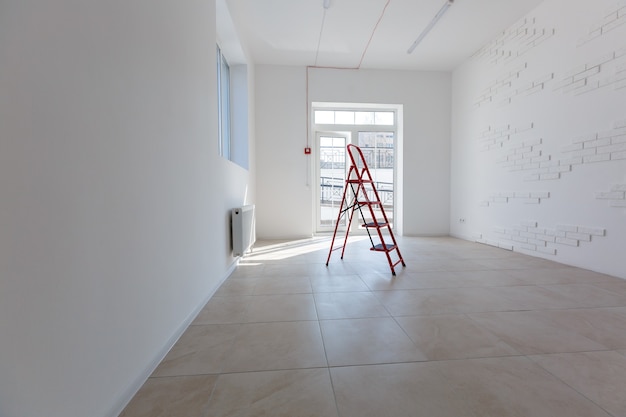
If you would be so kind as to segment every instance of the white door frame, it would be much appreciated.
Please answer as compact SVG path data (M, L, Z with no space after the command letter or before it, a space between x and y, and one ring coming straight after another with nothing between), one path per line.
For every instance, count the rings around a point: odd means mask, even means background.
M393 228L396 236L401 236L403 232L404 201L403 196L404 183L403 178L404 166L403 148L404 126L403 104L350 103L311 102L310 115L311 124L308 129L316 139L315 146L312 150L312 167L309 167L308 171L313 180L306 183L313 187L312 193L316 208L311 220L313 233L326 233L326 231L320 232L319 227L319 165L319 146L317 137L318 133L334 134L339 133L347 133L351 135L351 140L355 141L359 131L394 131L394 148L395 152L394 165L394 197ZM325 110L374 111L394 111L396 116L394 127L389 126L320 124L315 123L315 110Z

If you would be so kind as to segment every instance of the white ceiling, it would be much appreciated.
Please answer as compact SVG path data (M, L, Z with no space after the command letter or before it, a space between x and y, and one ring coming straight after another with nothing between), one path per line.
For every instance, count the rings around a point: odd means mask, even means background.
M235 43L235 38L239 38L256 64L345 67L353 68L358 66L372 33L372 40L363 58L361 68L380 69L401 69L451 71L501 32L531 11L544 0L456 0L421 44L409 55L407 50L447 0L330 0L330 8L324 9L324 0L217 0L218 37L222 43ZM231 16L236 31L226 29ZM375 32L374 28L382 14L382 18ZM236 55L231 60L240 60Z

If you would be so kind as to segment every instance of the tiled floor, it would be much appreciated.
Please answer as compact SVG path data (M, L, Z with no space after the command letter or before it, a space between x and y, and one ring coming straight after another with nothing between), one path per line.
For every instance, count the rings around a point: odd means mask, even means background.
M398 240L408 266L392 278L383 254L368 251L368 240L350 240L343 262L334 251L329 267L324 266L330 241L324 239L258 246L226 281L123 412L124 417L182 416L187 417L247 416L394 417L562 417L626 417L626 280L620 279L474 243L448 238L404 238Z

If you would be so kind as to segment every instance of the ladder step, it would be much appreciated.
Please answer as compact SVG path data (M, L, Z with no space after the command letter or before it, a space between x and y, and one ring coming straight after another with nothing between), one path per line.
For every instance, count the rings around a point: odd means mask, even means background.
M369 183L374 183L374 181L373 180L361 179L349 179L345 182L352 184Z
M389 223L381 222L376 223L374 222L370 222L362 225L363 227L370 228L379 228L386 227L388 224Z
M383 245L384 244L378 244L369 249L372 251L387 252L393 251L392 250L396 249L396 246L392 244L385 244L387 248L386 250Z

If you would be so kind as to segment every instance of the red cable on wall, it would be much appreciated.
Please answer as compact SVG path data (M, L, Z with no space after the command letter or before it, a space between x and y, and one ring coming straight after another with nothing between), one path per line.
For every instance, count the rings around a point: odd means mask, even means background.
M364 49L357 67L343 67L321 66L317 66L317 61L321 39L322 31L325 19L326 10L324 13L324 17L322 23L322 28L321 28L316 52L315 65L306 67L306 100L305 104L306 112L306 137L305 154L310 154L310 122L309 99L309 70L312 68L345 70L359 70L376 31L382 19L391 0L387 0L387 1L372 31L368 41Z

